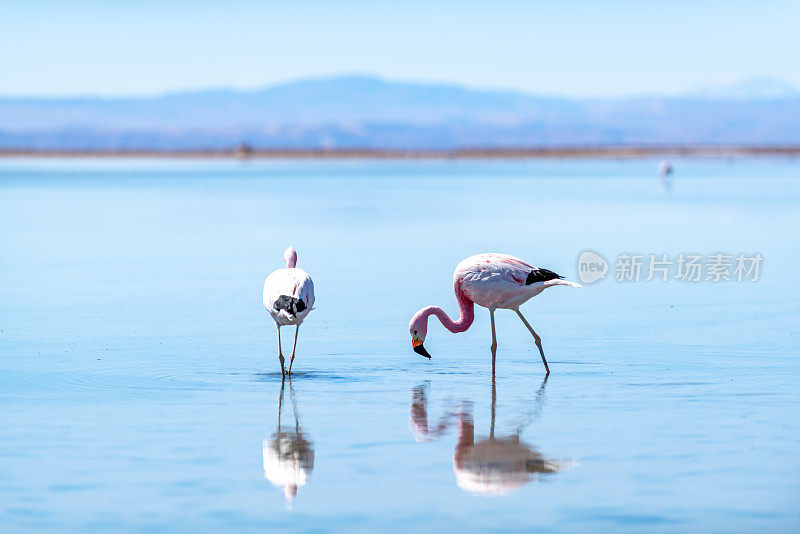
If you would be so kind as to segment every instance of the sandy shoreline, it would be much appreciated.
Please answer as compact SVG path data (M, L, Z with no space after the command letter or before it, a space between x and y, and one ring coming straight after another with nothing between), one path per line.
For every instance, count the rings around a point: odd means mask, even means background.
M291 149L173 150L24 150L0 149L0 158L136 158L225 159L230 158L251 159L506 159L551 158L617 158L626 159L656 157L685 157L726 158L764 156L800 156L800 146L665 146L659 147L637 146L600 146L596 147L529 148L474 148L443 150L347 149Z

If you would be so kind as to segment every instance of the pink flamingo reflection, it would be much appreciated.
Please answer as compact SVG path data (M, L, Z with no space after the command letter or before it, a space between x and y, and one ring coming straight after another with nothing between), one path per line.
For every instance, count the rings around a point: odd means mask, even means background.
M410 418L410 426L417 442L425 442L434 441L444 434L451 424L455 414L451 412L444 415L433 429L429 429L427 404L428 406L427 395L428 383L417 386L412 389L412 400Z
M534 447L527 444L520 439L521 428L511 435L499 437L495 435L496 406L496 384L492 381L492 404L489 437L475 442L475 427L472 412L472 403L467 402L462 404L462 409L458 415L459 433L454 453L453 468L457 485L467 492L489 495L505 494L545 475L552 475L574 464L545 457ZM424 386L419 386L412 392L411 426L420 442L418 429L427 429L427 406ZM448 427L450 418L445 416L433 432L424 430L421 434L429 441L441 435ZM537 395L537 404L541 405L541 399L547 379L545 379Z

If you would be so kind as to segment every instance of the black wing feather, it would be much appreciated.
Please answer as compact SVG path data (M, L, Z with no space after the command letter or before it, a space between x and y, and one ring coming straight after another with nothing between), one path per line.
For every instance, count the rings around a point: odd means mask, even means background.
M290 296L282 295L273 303L273 308L278 311L283 310L287 311L291 315L295 316L307 308L306 304L300 299Z
M530 285L537 282L542 282L555 279L563 279L564 277L553 272L547 269L541 268L533 269L528 275L525 282L525 285Z

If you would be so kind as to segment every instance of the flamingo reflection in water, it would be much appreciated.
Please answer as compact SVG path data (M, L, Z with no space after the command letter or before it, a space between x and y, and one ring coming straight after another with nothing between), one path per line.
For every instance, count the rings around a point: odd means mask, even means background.
M412 388L412 399L410 419L410 426L415 438L417 442L426 442L435 441L444 434L451 424L453 419L458 413L450 411L442 417L437 425L432 430L429 426L427 406L427 391L429 387L429 380L423 384Z
M291 509L299 487L306 484L314 468L315 457L313 443L303 432L300 428L295 393L290 379L289 384L291 403L295 422L294 427L287 430L281 426L281 414L284 397L285 379L281 386L278 407L277 429L270 438L263 441L263 465L265 478L277 487L283 487L287 508Z
M412 391L411 426L418 441L431 441L443 434L454 417L458 418L459 435L455 449L453 467L457 485L465 491L487 495L505 494L545 475L552 475L574 465L574 462L557 460L545 457L535 448L521 440L522 425L513 435L499 437L495 435L496 407L496 385L493 379L492 387L491 424L488 438L475 442L475 429L472 411L472 403L464 403L459 414L446 414L434 430L429 430L427 418L427 385L419 386ZM546 377L537 393L536 405L538 413L547 380Z

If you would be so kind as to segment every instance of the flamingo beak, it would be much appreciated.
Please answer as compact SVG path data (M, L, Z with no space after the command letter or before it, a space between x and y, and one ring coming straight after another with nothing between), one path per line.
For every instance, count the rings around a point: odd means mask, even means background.
M412 347L415 352L425 357L430 359L431 356L424 347L423 343L420 339L416 338L412 338Z

